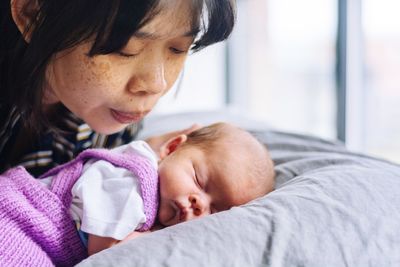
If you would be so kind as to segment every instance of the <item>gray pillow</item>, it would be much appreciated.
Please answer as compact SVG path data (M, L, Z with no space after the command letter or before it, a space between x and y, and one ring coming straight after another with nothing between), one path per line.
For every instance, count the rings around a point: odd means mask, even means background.
M269 131L259 131L254 133L260 140L266 144L276 165L277 179L276 189L271 193L246 205L200 219L173 226L141 237L124 244L118 245L92 256L77 266L279 266L400 266L400 166L386 161L349 152L341 144L312 137Z

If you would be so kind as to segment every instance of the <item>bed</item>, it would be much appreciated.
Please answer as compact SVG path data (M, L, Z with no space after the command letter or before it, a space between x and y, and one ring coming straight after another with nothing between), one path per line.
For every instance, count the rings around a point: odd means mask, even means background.
M79 267L96 266L293 266L400 266L400 166L384 160L349 152L341 143L324 140L315 137L292 134L269 130L268 126L243 117L224 112L195 113L155 116L145 121L142 137L148 136L187 126L194 122L206 124L216 121L230 121L253 132L269 149L276 166L276 189L271 193L240 207L163 229L116 246L89 257L78 265Z

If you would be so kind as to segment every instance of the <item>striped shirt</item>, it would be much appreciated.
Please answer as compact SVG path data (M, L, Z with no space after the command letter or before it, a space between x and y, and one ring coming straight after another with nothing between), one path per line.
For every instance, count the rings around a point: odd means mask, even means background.
M13 165L20 165L25 167L32 175L36 177L42 174L51 168L71 160L78 154L85 149L90 148L111 148L128 143L135 138L140 127L140 124L133 124L129 126L122 131L111 135L104 135L94 132L88 125L64 107L61 114L57 114L58 118L60 115L63 127L61 133L57 134L49 132L42 135L35 141L24 147L21 156L18 156ZM20 136L19 131L21 128L20 116L13 107L9 112L0 111L0 172L12 167L6 164L7 157L11 155L16 146Z

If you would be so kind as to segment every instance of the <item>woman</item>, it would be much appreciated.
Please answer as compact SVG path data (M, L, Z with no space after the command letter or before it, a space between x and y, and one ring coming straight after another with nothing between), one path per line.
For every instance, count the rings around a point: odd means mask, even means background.
M160 97L170 89L180 74L189 50L196 51L227 38L232 30L234 22L234 0L135 0L108 1L104 0L13 0L1 2L1 23L2 35L0 46L0 172L16 165L22 165L34 175L38 175L55 166L70 160L84 149L92 147L113 147L129 142L135 137L142 119L154 106ZM149 140L155 150L161 141L176 133L171 133L167 136L162 136Z

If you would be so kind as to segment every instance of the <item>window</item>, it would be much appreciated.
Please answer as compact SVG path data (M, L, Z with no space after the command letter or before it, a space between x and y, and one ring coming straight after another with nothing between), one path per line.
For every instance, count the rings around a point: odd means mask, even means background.
M183 72L180 79L179 78L174 87L164 96L159 101L152 113L162 114L191 111L207 111L220 109L225 106L226 74L225 49L226 43L220 43L206 48L196 53L189 55Z
M238 0L238 19L235 31L228 45L230 60L229 70L231 95L230 100L231 105L258 118L269 123L272 127L284 130L317 135L329 138L335 138L336 134L335 57L337 5L336 0L306 0L302 1L282 0L254 0L248 1Z
M394 160L400 163L400 124L399 122L400 114L400 18L398 12L400 9L400 2L397 0L364 0L362 7L362 17L365 46L365 86L364 93L362 97L365 101L365 111L362 119L364 130L362 136L364 146L361 148L366 152Z
M189 58L186 71L177 96L173 90L157 107L160 112L203 110L217 109L226 106L270 124L272 128L287 131L315 135L330 139L339 137L344 139L349 149L382 157L400 162L400 107L400 22L400 0L305 0L301 1L285 0L237 0L238 8L237 24L229 41L207 49Z

